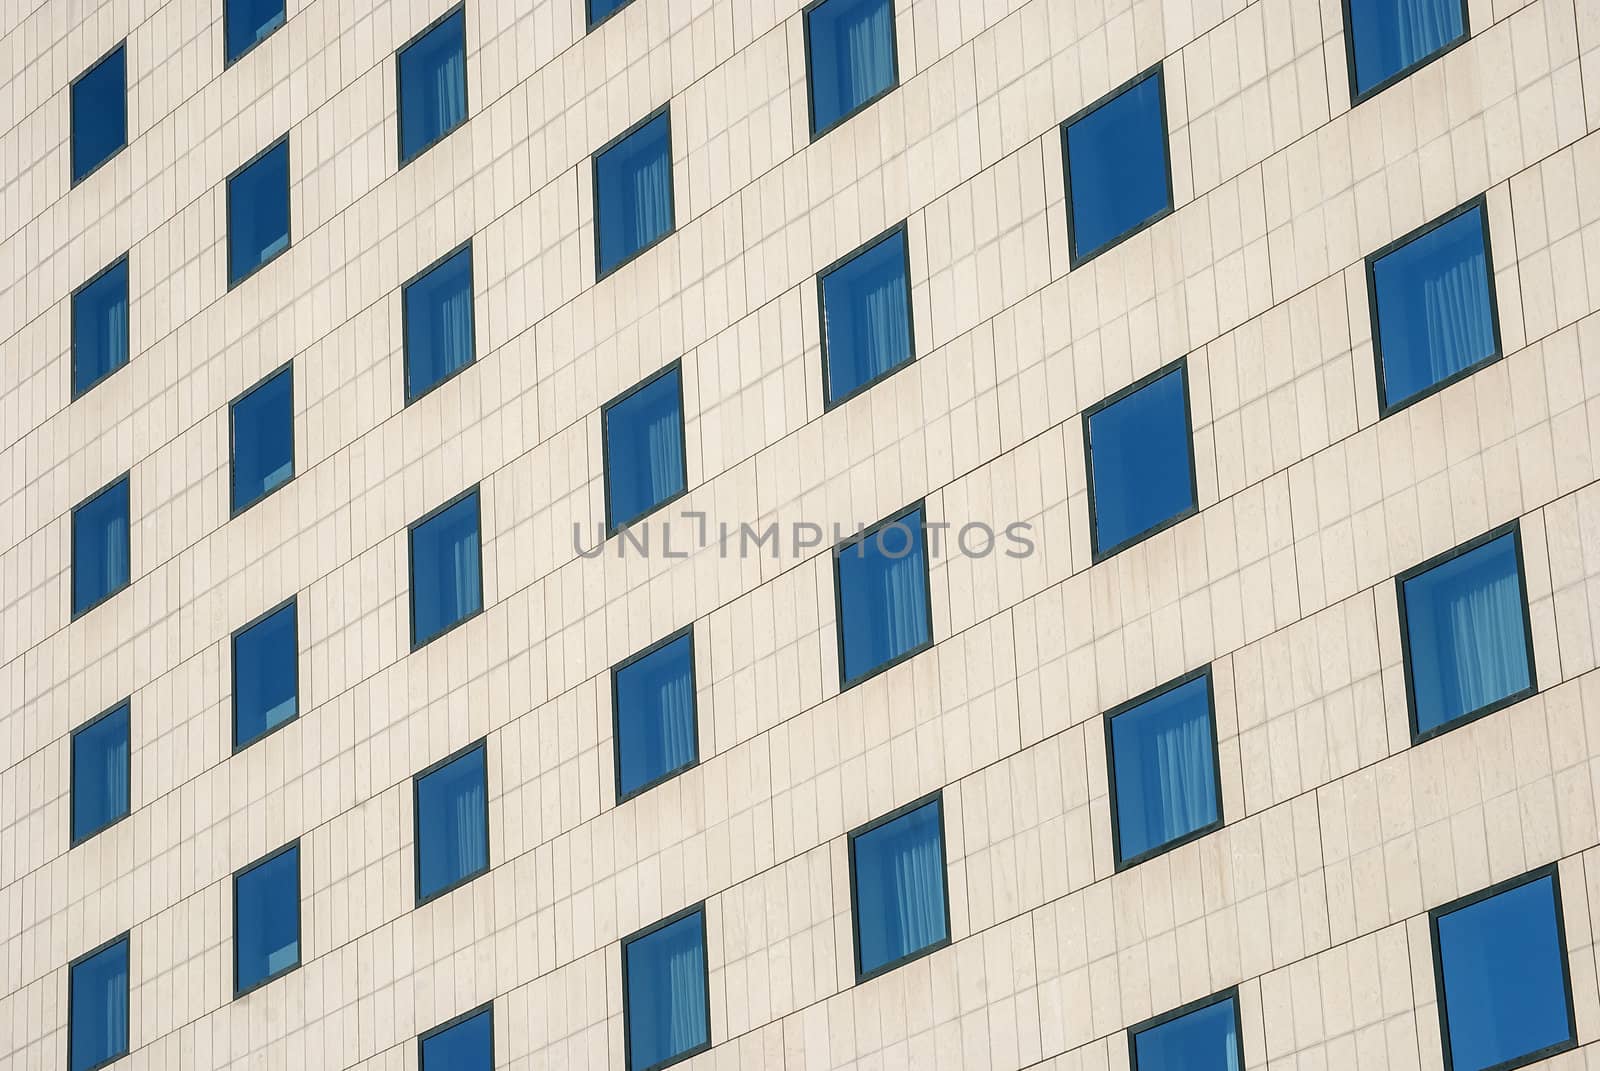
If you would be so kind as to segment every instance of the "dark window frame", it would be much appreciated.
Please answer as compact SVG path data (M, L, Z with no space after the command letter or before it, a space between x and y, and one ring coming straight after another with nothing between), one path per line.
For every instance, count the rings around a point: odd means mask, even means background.
M478 352L476 331L477 311L476 305L475 274L472 252L473 237L469 236L417 272L400 286L402 362L401 369L403 404L408 407L437 390L478 363ZM467 279L469 299L472 309L469 327L471 355L468 361L420 391L412 393L409 373L411 359L409 351L409 315L407 294L411 287L420 282L462 252L467 253Z
M123 1051L84 1069L84 1071L97 1071L112 1064L126 1056L132 1051L132 984L133 968L130 928L71 960L68 965L67 1040L68 1057L66 1067L72 1069L72 1015L76 968L83 963L94 958L121 943L127 944L127 1021L125 1043Z
M688 417L684 401L682 359L678 357L605 403L601 408L601 447L603 508L608 539L625 529L641 521L688 494L690 487L688 472L687 422ZM674 372L678 373L678 388L680 447L684 462L684 485L681 490L661 500L636 516L619 521L613 516L611 502L611 467L608 460L608 450L611 414L615 408L660 379Z
M293 178L292 174L293 152L290 140L290 131L286 131L239 166L226 177L223 186L224 213L226 220L223 255L226 273L231 277L226 289L230 292L288 253L295 246L292 197ZM232 184L236 179L280 146L285 148L285 196L287 209L287 241L283 249L257 264L236 279L231 278L232 268Z
M229 649L231 732L233 744L232 754L236 755L290 725L299 721L303 707L299 690L300 678L299 663L300 647L299 643L300 635L296 592L237 628L230 634ZM293 607L295 698L296 703L295 714L256 736L242 742L239 737L238 649L239 637L289 607Z
M846 835L846 845L855 981L858 985L950 946L953 942L953 928L950 905L948 841L942 787L852 829ZM945 928L945 937L913 952L906 954L866 972L862 972L860 911L859 904L856 855L856 844L859 838L930 804L937 804Z
M258 38L238 53L230 57L228 53L229 30L228 26L231 7L229 0L223 0L223 25L222 44L224 56L223 70L225 71L242 60L262 44L287 26L290 16L288 0L283 0L283 10L281 20L264 35Z
M831 411L915 363L918 357L915 334L915 325L908 219L904 219L829 264L817 273L818 315L824 412ZM907 359L859 385L838 398L831 397L831 381L829 373L825 281L832 273L898 235L902 238L906 291L907 332L910 349Z
M931 590L932 560L926 537L926 498L920 498L870 526L836 543L831 550L834 595L835 627L841 694L934 647L936 643ZM923 511L924 594L928 639L854 678L848 678L845 656L842 580L839 565L841 556L851 548L859 546L882 530L896 524L919 510Z
M410 623L411 653L415 652L448 634L485 612L487 607L484 591L484 545L481 482L471 485L431 510L407 526L408 603ZM415 597L416 593L414 531L450 508L475 495L476 499L477 528L479 559L478 581L479 607L419 643L417 638Z
M1350 105L1353 108L1449 53L1471 39L1472 32L1466 0L1458 0L1461 12L1462 33L1433 52L1415 61L1380 81L1364 92L1358 90L1355 49L1355 34L1350 0L1341 0Z
M69 811L68 815L69 849L83 844L129 818L133 814L132 797L132 723L131 694L119 700L73 729L69 736ZM75 806L77 790L76 759L77 738L82 734L123 709L127 709L129 725L126 769L129 797L127 809L119 816L80 836L76 834L74 826Z
M468 57L465 0L460 0L395 50L394 57L396 92L397 145L398 169L403 169L449 137L454 132L466 126L472 117L470 85L467 68ZM458 13L462 15L463 115L460 122L445 130L408 156L404 152L404 97L401 61L403 55Z
M673 164L673 147L671 105L670 99L594 151L590 156L596 284L614 274L675 234L679 225L676 198L676 182ZM672 225L654 239L619 260L608 269L602 269L601 208L599 162L601 157L662 116L666 116L667 130L668 193L672 214Z
M815 9L825 4L829 0L810 0L800 12L804 55L807 96L807 124L812 144L852 118L861 113L900 87L900 69L898 59L898 29L894 0L884 0L889 10L892 78L889 84L825 126L818 128L816 121L811 24L811 15Z
M686 773L700 764L700 712L693 626L691 622L614 665L610 671L614 771L617 806L627 802L666 782ZM689 662L690 686L694 704L694 753L690 761L653 779L646 782L626 793L622 792L620 705L618 699L618 675L627 668L686 637L689 641Z
M69 84L67 103L69 135L68 139L69 173L76 173L76 131L72 113L72 105L78 84L108 61L119 52L123 51L124 75L121 102L123 121L123 143L88 170L70 180L69 189L75 189L117 158L131 145L131 134L128 113L128 99L129 91L126 49L129 37L125 36L81 71Z
M624 1069L632 1071L631 1011L628 949L634 943L693 915L700 915L704 996L706 1011L706 1041L667 1059L647 1066L639 1071L657 1071L684 1061L710 1049L713 1045L712 1030L712 1006L709 979L710 975L709 954L709 926L706 915L706 900L701 900L623 938L620 943L622 979L624 1043Z
M1126 1032L1129 1054L1129 1071L1139 1071L1136 1041L1138 1035L1229 1000L1233 1001L1236 1055L1238 1067L1242 1071L1247 1067L1244 1054L1244 1036L1238 986L1235 985L1157 1015L1129 1027Z
M413 775L413 850L415 907L419 908L490 872L493 865L490 831L489 780L489 766L487 754L487 736L482 736ZM422 859L421 808L420 790L422 781L458 760L466 757L475 751L481 751L483 755L483 825L485 837L485 862L483 868L458 878L425 896L421 890Z
M229 497L230 519L236 518L293 483L299 473L293 421L294 411L294 397L293 358L263 376L230 400L228 408L229 434ZM289 375L290 411L291 424L289 437L291 472L287 479L241 506L235 506L236 490L237 447L236 428L236 407L257 391L284 374Z
M427 1041L482 1014L488 1013L489 1025L491 1068L496 1066L494 1060L495 1041L494 1018L494 1000L492 999L419 1034L417 1038L417 1063L418 1071L427 1071L424 1055L424 1046Z
M592 32L632 5L635 0L626 0L597 20L593 18L593 7L592 0L584 0L584 9L587 28L586 32Z
M131 364L132 354L131 339L132 284L130 250L117 257L70 292L68 306L69 334L69 384L71 401L75 401L85 396L98 385L111 378L117 372ZM128 291L126 298L129 313L125 317L123 336L126 357L122 363L102 374L87 384L80 390L77 386L77 356L78 330L76 310L77 300L81 294L120 266L126 266L128 277Z
M131 587L133 582L133 562L132 549L133 516L131 486L131 468L123 472L73 506L69 516L70 567L69 574L69 604L75 605L69 620L77 621L125 590ZM77 514L125 481L128 486L128 577L124 583L110 590L80 609L75 607L76 594L77 548Z
M305 930L303 889L304 868L301 860L297 860L296 916L297 928L295 963L261 978L242 990L239 985L239 880L253 871L287 853L300 847L301 841L298 837L235 871L231 875L232 895L232 970L235 1001L299 969L304 963L304 942Z

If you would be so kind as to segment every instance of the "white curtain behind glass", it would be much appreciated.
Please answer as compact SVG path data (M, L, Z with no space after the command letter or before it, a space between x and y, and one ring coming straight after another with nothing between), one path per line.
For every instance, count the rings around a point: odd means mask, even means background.
M1485 259L1481 250L1438 274L1421 281L1427 337L1427 363L1435 383L1493 351L1492 329L1484 305L1487 283Z
M1152 843L1162 843L1190 832L1211 820L1211 798L1214 786L1208 777L1211 765L1208 727L1204 719L1190 718L1157 734L1154 743L1161 806L1157 816L1161 825L1160 836Z
M1520 590L1517 576L1514 572L1459 592L1447 601L1445 613L1454 656L1446 664L1453 667L1462 702L1461 711L1473 711L1525 687L1527 679Z
M909 823L906 832L892 848L892 864L890 870L893 876L900 928L898 938L900 954L910 954L945 937L942 873L939 845L936 839L925 835L920 823Z
M650 484L648 499L652 502L659 502L682 489L684 468L679 410L674 404L653 418L647 427L646 442L648 453L647 467Z
M660 689L661 716L661 744L664 770L674 770L691 761L696 755L694 699L689 676L686 671L663 682Z
M669 1055L678 1054L705 1041L706 1006L701 946L698 939L684 941L671 951L667 965L670 990ZM691 929L687 934L697 936Z
M438 336L436 340L439 379L470 363L472 352L472 294L463 277L463 285L449 294L440 305L438 320Z
M458 795L455 801L453 818L455 825L455 842L457 846L457 874L462 875L474 874L487 866L486 847L486 837L480 835L485 809L484 786L481 781L473 784L469 790Z
M923 641L926 621L921 554L911 552L900 558L887 561L883 575L884 611L883 621L885 645L883 653L886 658L891 658ZM901 535L895 533L887 536L889 549L899 550Z
M454 618L458 618L479 608L481 579L480 572L480 559L476 528L466 527L452 543L451 554Z
M1400 55L1405 63L1409 63L1433 51L1455 35L1456 20L1458 16L1458 0L1398 0L1396 15Z
M127 1014L129 975L125 970L113 973L104 980L103 1007L105 1011L105 1047L102 1051L108 1053L117 1053L122 1051L126 1043L128 1027Z
M860 18L847 27L844 34L846 53L845 62L840 66L849 83L843 96L845 101L855 103L869 98L892 82L893 48L889 3L876 3Z
M652 152L648 159L641 159L633 172L634 232L631 248L638 249L652 241L668 229L671 216L670 160L664 151L660 153Z
M129 577L129 564L128 560L129 544L128 521L126 511L116 514L105 527L104 557L106 586L107 590L120 586Z
M434 73L436 88L435 98L437 130L442 132L449 130L464 118L466 110L465 93L464 50L451 49L445 61L437 66Z
M862 302L863 319L861 332L863 363L863 382L885 373L905 358L909 351L908 324L904 286L898 263L890 265L873 281Z

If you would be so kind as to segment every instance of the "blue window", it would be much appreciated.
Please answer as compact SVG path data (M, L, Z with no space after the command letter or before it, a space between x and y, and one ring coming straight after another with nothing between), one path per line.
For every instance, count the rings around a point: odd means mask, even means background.
M397 59L400 124L400 161L403 166L464 123L467 117L466 51L464 7L458 7L399 50Z
M1241 1071L1244 1065L1239 1026L1239 1012L1236 992L1229 991L1163 1015L1130 1029L1131 1071Z
M1519 531L1515 526L1468 543L1403 574L1398 581L1405 670L1415 739L1420 740L1519 700L1534 691L1534 670Z
M289 177L289 145L287 135L227 179L229 286L235 285L286 250L290 244Z
M401 289L405 360L406 400L409 404L474 362L475 341L471 248L469 244L453 252L412 279Z
M825 384L828 405L837 404L914 359L906 230L903 224L819 275Z
M230 64L238 59L285 22L286 15L284 0L226 0L224 9L226 62Z
M897 64L892 0L818 0L805 11L806 46L809 69L812 135L817 136L857 112L897 84Z
M294 474L292 368L286 366L232 403L230 410L232 479L231 492L232 511L236 514L289 481Z
M487 871L489 863L486 745L481 740L419 774L414 780L416 831L417 902L421 904Z
M1345 0L1346 36L1352 104L1372 95L1430 61L1467 37L1465 0Z
M486 1005L457 1019L433 1029L419 1038L419 1071L493 1071L493 1005Z
M605 480L608 530L613 532L681 494L686 488L685 446L680 367L675 363L606 405L601 415L605 450Z
M1422 397L1497 358L1500 353L1486 219L1481 197L1366 259L1382 410L1385 415Z
M709 990L703 906L691 909L624 940L622 948L625 1009L625 1039L628 1069L638 1071L662 1067L710 1047Z
M126 48L124 42L77 78L71 86L71 164L73 185L78 183L124 147L127 139Z
M604 276L671 232L674 227L674 216L669 113L665 107L594 155L598 276Z
M841 659L841 687L847 687L930 645L932 624L923 510L921 504L883 522L834 551Z
M76 730L71 737L71 837L74 844L81 842L126 816L130 809L131 748L130 743L130 703L123 701Z
M480 611L483 604L481 569L479 497L476 487L415 523L410 530L412 648L419 647Z
M696 703L692 635L687 629L620 664L613 671L614 728L619 802L698 762Z
M1180 361L1104 400L1086 412L1084 421L1085 451L1088 460L1091 539L1095 561L1101 560L1196 512L1197 498L1185 362Z
M1576 1046L1575 1022L1556 868L1547 867L1434 911L1431 916L1439 1010L1447 1071L1481 1071L1519 1066Z
M69 1013L68 1066L71 1071L90 1071L110 1063L129 1051L129 937L125 934L73 962L69 968Z
M235 996L240 996L300 965L300 865L299 846L296 842L237 873L234 879L235 913Z
M128 258L124 256L91 279L72 294L71 309L73 398L78 397L129 361L129 285Z
M941 798L935 797L876 821L850 834L848 839L858 981L878 974L949 943L949 923Z
M1118 866L1126 866L1220 825L1220 788L1216 758L1216 742L1209 671L1200 671L1112 710L1107 717L1108 748L1112 777L1113 830Z
M1159 66L1063 124L1062 133L1066 162L1067 200L1072 263L1074 267L1172 211L1172 198L1162 72Z
M72 579L74 617L81 615L128 585L130 548L129 525L129 476L124 475L75 508L72 517L73 562Z
M298 672L296 602L291 600L236 632L233 637L234 745L237 751L294 718L298 712L297 689Z
M632 0L588 0L588 19L590 30L595 27L628 4Z

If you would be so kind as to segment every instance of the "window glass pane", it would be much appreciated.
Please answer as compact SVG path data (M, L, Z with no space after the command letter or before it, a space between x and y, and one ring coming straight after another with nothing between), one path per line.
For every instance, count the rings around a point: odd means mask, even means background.
M1192 450L1183 368L1178 368L1128 395L1094 412L1089 418L1091 486L1096 554L1104 555L1132 543L1168 521L1195 508Z
M492 1009L486 1009L452 1026L429 1035L421 1041L421 1071L493 1071Z
M850 845L855 887L855 919L859 951L858 974L867 975L945 940L949 934L945 887L945 866L939 803L936 799L902 816L854 837Z
M251 504L289 480L294 476L292 379L291 370L286 368L234 403L232 412L233 454L232 508L236 512Z
M1385 404L1396 406L1447 378L1494 355L1497 350L1490 293L1482 209L1474 207L1373 262L1372 274L1377 313Z
M1349 0L1350 30L1353 36L1356 94L1361 95L1403 71L1422 62L1465 34L1461 0Z
M128 1051L129 979L129 945L125 937L96 954L73 965L70 972L70 1071L82 1071L99 1066Z
M1528 639L1514 533L1509 533L1406 580L1402 585L1417 732L1426 733L1531 687Z
M1230 997L1135 1034L1134 1041L1136 1059L1134 1071L1240 1071L1242 1064L1234 998Z
M124 258L74 294L72 301L73 391L75 396L81 394L105 377L128 362L129 350L129 286L128 261Z
M697 760L696 716L691 637L686 634L618 669L614 678L620 798L626 796Z
M827 0L808 12L806 26L809 48L813 134L825 130L896 83L896 68L892 0Z
M408 403L474 361L474 333L471 250L468 245L408 284L404 291L406 387Z
M482 608L481 561L478 493L474 492L411 529L413 644L421 645Z
M1478 1071L1573 1039L1573 1029L1568 1015L1569 985L1558 928L1554 878L1547 875L1437 918L1438 945L1452 1071Z
M465 121L467 113L467 88L465 66L465 10L458 10L399 54L401 153L402 162L408 161Z
M627 1030L631 1070L641 1071L709 1043L709 1024L703 912L696 912L625 944L624 950L627 990Z
M603 275L674 228L674 219L668 113L663 112L596 158L596 205L599 236L599 275Z
M285 21L285 11L284 0L227 0L226 13L227 61L232 62Z
M73 614L81 613L129 583L129 483L125 477L77 508L73 515Z
M1074 257L1081 259L1105 247L1172 207L1167 157L1167 137L1162 106L1162 78L1159 70L1065 127L1065 143L1070 191L1070 215Z
M931 630L923 511L919 508L836 552L845 683L854 682L894 659L930 643Z
M71 88L71 149L73 182L80 180L126 145L126 46L120 46L80 77Z
M299 849L296 845L236 876L235 887L236 992L242 992L300 963L300 880Z
M905 233L899 230L823 276L822 295L828 394L834 403L913 358Z
M126 815L129 810L130 734L129 705L125 702L72 736L72 836L74 841L80 841Z
M296 604L292 601L264 619L240 632L234 638L234 680L235 746L241 748L297 715L297 637Z
M591 27L595 25L616 11L627 5L632 0L589 0L589 21Z
M230 179L227 190L229 225L229 280L232 285L286 249L290 242L289 192L289 148L286 138Z
M683 490L686 485L680 370L674 367L610 406L605 412L606 472L610 526L615 528L635 520Z
M444 766L419 778L416 784L418 887L419 902L488 869L488 852L486 768L485 748L480 745Z
M1219 810L1208 675L1203 675L1110 718L1113 754L1120 860L1131 860L1218 821Z

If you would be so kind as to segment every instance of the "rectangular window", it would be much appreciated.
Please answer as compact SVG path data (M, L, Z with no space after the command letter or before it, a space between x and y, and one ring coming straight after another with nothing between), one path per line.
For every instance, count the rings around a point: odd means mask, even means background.
M1530 696L1535 690L1533 654L1519 528L1514 522L1405 572L1396 580L1407 687L1415 743Z
M124 934L74 961L69 967L68 1068L72 1071L89 1071L109 1064L129 1051L129 934Z
M1159 65L1090 106L1062 125L1071 266L1075 267L1170 213L1173 206L1162 69Z
M672 232L674 225L673 191L669 110L665 107L594 154L594 171L597 256L597 278L606 275Z
M235 400L230 407L231 447L231 507L235 516L292 479L294 472L292 366L285 366Z
M471 246L469 242L418 274L401 288L407 405L472 364L475 358L475 335Z
M1387 415L1496 360L1501 355L1484 202L1481 197L1407 235L1366 260L1381 411Z
M1237 991L1229 990L1167 1013L1131 1028L1129 1032L1130 1071L1240 1071L1244 1067Z
M1129 866L1221 826L1220 792L1215 722L1209 670L1203 668L1109 711L1106 720L1107 743L1112 787L1112 809L1115 852L1118 868Z
M687 628L616 666L612 674L617 784L619 802L648 789L698 762L697 720L692 631Z
M842 690L931 645L931 600L922 503L918 503L834 550Z
M481 740L419 774L414 778L414 802L416 830L417 901L419 905L472 879L489 869L488 803L486 777L486 743Z
M1344 0L1346 47L1353 105L1389 86L1466 39L1468 33L1465 0Z
M1175 363L1096 404L1083 414L1093 558L1098 562L1197 512L1197 490L1185 359Z
M130 809L131 752L130 737L130 702L124 700L76 730L71 736L71 839L75 846L126 816Z
M129 282L128 257L125 255L92 278L73 293L71 301L72 360L73 395L75 399L126 364L129 358Z
M225 0L224 8L226 63L231 65L286 22L285 0Z
M491 1002L419 1036L419 1071L493 1071L493 1008Z
M300 857L298 842L294 842L237 873L234 878L235 918L235 997L239 997L298 966L301 962Z
M80 616L127 586L130 578L130 498L128 473L124 475L74 508L72 516L72 601L73 617Z
M858 982L881 973L949 944L950 931L941 797L935 796L883 817L849 834L848 846Z
M479 612L483 605L481 562L479 494L475 487L416 522L409 531L411 574L411 608L413 649L421 646Z
M680 365L674 363L609 403L601 410L605 460L604 470L608 533L634 522L686 490L685 439Z
M893 0L817 0L805 9L805 41L808 65L812 134L815 138L867 106L894 87L898 81Z
M628 5L632 0L587 0L589 28L592 30L615 13Z
M827 405L837 405L914 359L908 249L904 223L819 274L819 300L822 322L822 354Z
M710 1047L709 988L705 933L704 908L701 904L623 940L623 950L625 1039L628 1071L648 1071L675 1063Z
M298 670L296 600L292 599L234 633L232 640L233 668L234 745L236 752L295 718L298 712L297 688Z
M73 81L70 92L72 184L76 185L122 149L127 142L126 46L123 42Z
M290 245L289 169L289 141L286 135L229 177L226 184L228 224L229 287L234 286L285 251Z
M1557 870L1550 865L1430 912L1438 1004L1446 1071L1481 1071L1519 1067L1578 1045Z
M397 58L401 166L405 165L466 121L468 108L467 97L465 22L464 6L458 6L399 50Z

